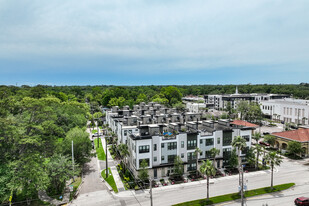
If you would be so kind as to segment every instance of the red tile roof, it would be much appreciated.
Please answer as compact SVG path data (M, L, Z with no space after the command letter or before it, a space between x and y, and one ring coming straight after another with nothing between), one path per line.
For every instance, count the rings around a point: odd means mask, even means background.
M250 127L260 127L258 125L250 123L246 121L240 120L234 120L234 121L230 123L232 124L241 126Z
M309 129L296 129L298 130L294 130L282 132L277 132L271 134L273 135L289 139L301 142L309 141Z

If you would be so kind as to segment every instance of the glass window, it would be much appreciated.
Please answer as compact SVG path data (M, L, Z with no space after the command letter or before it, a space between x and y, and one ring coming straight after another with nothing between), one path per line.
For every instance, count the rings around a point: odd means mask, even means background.
M139 153L148 153L149 151L149 145L145 145L143 146L139 146Z
M127 130L124 130L124 136L127 136Z
M164 159L164 156L161 156L161 160L164 161L165 157Z
M181 148L184 148L184 141L181 141Z
M206 139L205 144L207 146L213 146L213 142L214 144L213 139L213 138L209 139Z
M168 163L174 163L174 158L175 160L176 155L168 155Z
M155 155L154 160L155 163L157 161L157 157Z
M164 143L161 143L161 148L164 148Z
M200 139L200 144L203 144L203 139Z
M154 151L158 150L157 149L157 144L154 144Z
M184 153L181 153L181 158L184 158Z
M217 144L221 144L220 143L221 138L219 136L217 139Z
M177 149L177 142L170 142L172 143L167 143L168 150L173 150Z

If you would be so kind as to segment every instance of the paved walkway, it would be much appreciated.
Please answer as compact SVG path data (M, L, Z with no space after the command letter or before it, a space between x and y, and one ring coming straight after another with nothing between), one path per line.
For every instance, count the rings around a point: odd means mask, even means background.
M104 151L105 151L106 154L107 152L107 160L113 176L118 190L120 192L125 190L123 183L120 177L116 167L115 165L117 165L117 164L113 159L108 149L106 149L106 147L105 138L101 138L102 143ZM103 170L102 167L101 170Z

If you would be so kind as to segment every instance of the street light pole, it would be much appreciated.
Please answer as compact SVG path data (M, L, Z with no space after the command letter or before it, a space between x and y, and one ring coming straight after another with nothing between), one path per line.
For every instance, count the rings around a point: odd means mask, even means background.
M241 166L241 206L244 206L244 177L243 170L243 166Z
M108 178L108 153L107 149L108 151L107 144L107 136L105 136L105 140L106 152L105 151L106 155L106 178Z
M74 164L74 154L73 143L73 139L72 141L72 159L73 173L73 181L75 181L74 178L74 169L75 171Z
M150 177L150 193L149 191L150 195L150 200L151 206L153 206L153 202L152 191L152 180Z

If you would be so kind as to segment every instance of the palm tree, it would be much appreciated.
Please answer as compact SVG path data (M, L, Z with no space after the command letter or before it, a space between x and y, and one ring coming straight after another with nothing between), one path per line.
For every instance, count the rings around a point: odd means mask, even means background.
M215 169L216 167L216 156L220 154L220 150L215 148L215 147L211 149L210 152L211 156L214 158L213 162Z
M240 182L240 175L242 171L241 160L240 156L240 152L245 148L246 148L246 140L240 136L238 136L234 138L232 142L232 146L235 148L237 148L238 163L239 177L239 184Z
M258 164L260 153L263 151L262 146L257 144L258 145L255 145L256 160L256 163L255 168L258 169Z
M199 154L202 152L200 148L196 147L195 151L194 152L196 156L196 174L198 177L198 164Z
M120 157L121 157L122 161L124 160L124 164L126 168L126 162L127 164L126 157L129 156L130 153L129 152L127 144L121 144L119 145L118 145L117 149L118 149Z
M280 166L280 165L282 161L282 157L275 151L273 152L269 152L266 156L266 161L269 161L271 168L271 189L273 189L273 170L274 166Z
M214 166L213 165L212 160L211 162L208 158L206 161L202 161L202 164L200 168L201 173L206 175L207 177L207 200L209 200L209 177L215 175L216 171Z
M261 138L261 133L257 132L255 132L252 137L252 140L253 138L256 142L258 145L258 143Z

